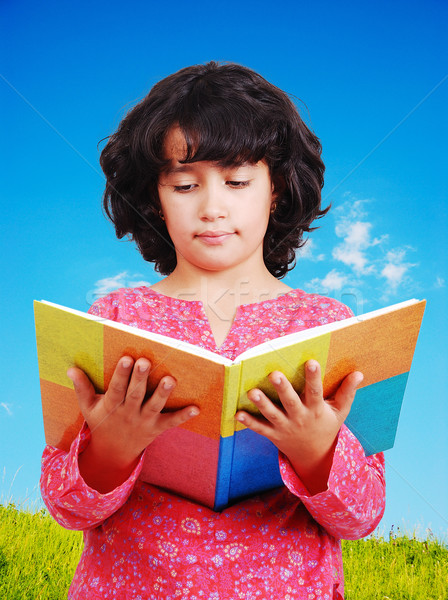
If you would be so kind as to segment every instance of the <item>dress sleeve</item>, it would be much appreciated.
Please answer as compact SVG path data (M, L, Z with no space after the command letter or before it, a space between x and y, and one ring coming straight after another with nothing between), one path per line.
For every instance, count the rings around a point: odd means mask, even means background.
M101 297L96 300L92 304L87 312L90 314L98 316L107 319L113 320L117 320L119 309L119 299L121 290L118 290L104 297Z
M300 499L314 519L330 534L337 538L348 539L360 539L373 531L383 516L385 505L385 490L384 457L382 453L366 457L361 444L344 424L340 430L329 477L327 490L314 495L310 494L284 455L280 455L280 470L284 483L291 492Z
M78 464L78 456L88 444L90 437L89 427L85 424L73 442L68 453L51 446L47 445L43 453L40 483L42 497L50 513L59 524L68 529L81 530L89 529L98 525L115 512L126 502L140 473L144 458L144 453L129 479L115 489L106 494L102 494L88 486L84 481L79 471Z

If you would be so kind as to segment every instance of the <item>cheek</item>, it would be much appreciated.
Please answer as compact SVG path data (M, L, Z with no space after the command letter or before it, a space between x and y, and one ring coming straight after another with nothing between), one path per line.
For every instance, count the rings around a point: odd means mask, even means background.
M160 199L161 208L165 221L167 227L171 227L176 228L181 223L183 219L181 217L179 212L179 208L175 206L172 202L167 202L162 196Z
M164 214L165 218L165 224L167 228L168 232L170 236L173 241L180 241L187 238L189 233L191 234L191 227L189 227L189 218L184 212L182 213L168 209Z

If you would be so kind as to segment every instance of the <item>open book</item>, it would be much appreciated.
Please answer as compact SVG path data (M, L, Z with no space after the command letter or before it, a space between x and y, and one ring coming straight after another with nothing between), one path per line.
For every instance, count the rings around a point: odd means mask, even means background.
M255 410L246 397L250 389L258 387L274 400L279 400L267 377L274 370L281 370L299 393L304 386L304 363L312 357L321 363L325 398L331 397L345 376L356 369L365 374L346 423L361 443L367 455L393 447L403 397L426 301L410 301L359 316L295 333L263 343L243 353L234 361L179 340L141 330L47 302L34 302L39 371L46 443L67 451L83 423L73 386L66 374L68 368L75 365L84 370L100 393L107 388L117 361L125 354L133 357L146 356L152 363L149 388L150 394L163 376L170 374L178 381L167 405L168 410L194 404L200 406L201 414L180 427L165 432L148 447L141 477L145 481L187 497L217 510L244 497L281 485L277 450L271 442L235 421L234 416L238 409Z

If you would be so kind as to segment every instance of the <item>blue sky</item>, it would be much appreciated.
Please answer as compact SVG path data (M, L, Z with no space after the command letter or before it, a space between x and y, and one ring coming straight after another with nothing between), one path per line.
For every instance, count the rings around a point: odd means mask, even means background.
M159 79L187 65L212 60L236 61L252 68L295 97L301 112L322 141L327 172L323 198L334 206L310 240L286 284L342 299L360 313L414 297L427 299L428 304L403 407L395 448L386 453L388 506L380 529L387 533L392 525L448 537L448 412L446 394L448 187L447 182L448 78L446 34L448 7L443 0L380 2L267 2L185 3L133 2L128 6L115 2L37 2L4 0L1 7L0 89L2 110L1 183L3 233L2 237L1 362L3 388L0 400L0 492L3 500L36 501L40 454L44 446L32 308L32 299L46 299L85 311L98 293L139 281L154 282L159 278L128 241L117 241L100 208L103 179L98 164L98 142L114 130L123 114Z

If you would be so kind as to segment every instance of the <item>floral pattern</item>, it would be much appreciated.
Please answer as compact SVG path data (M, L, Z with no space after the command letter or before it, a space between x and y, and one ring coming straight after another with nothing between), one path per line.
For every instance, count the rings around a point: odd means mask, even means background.
M42 495L52 516L65 528L83 530L85 547L69 592L69 599L84 600L108 599L135 600L326 600L344 598L340 538L355 539L365 536L377 526L384 510L384 460L382 454L366 458L360 444L344 425L340 430L327 491L311 496L284 456L279 456L283 487L250 498L217 512L139 480L143 457L128 481L104 496L87 486L78 472L78 456L89 442L90 431L85 424L68 454L48 445L43 453L41 484ZM221 347L217 348L201 302L169 298L146 287L119 290L97 301L89 311L94 314L193 343L233 359L247 348L267 340L350 316L349 310L337 301L295 290L271 300L239 307L228 335Z

